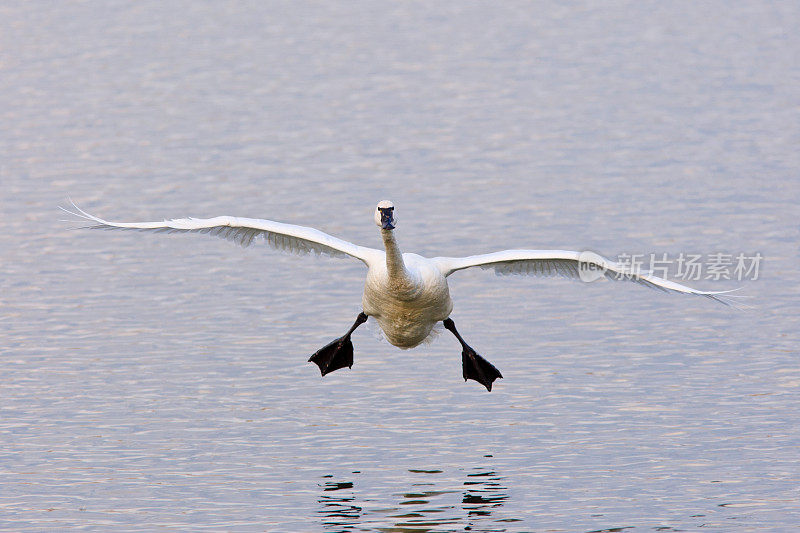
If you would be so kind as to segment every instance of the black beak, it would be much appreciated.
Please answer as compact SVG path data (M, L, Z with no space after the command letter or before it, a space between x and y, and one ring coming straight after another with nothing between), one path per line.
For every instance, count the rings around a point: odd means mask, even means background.
M381 214L381 225L382 229L391 230L395 228L394 224L393 215L393 206L388 208L378 208Z

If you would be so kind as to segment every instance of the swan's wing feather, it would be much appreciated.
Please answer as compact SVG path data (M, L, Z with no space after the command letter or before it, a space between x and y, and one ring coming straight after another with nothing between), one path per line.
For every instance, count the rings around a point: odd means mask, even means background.
M267 244L277 250L298 254L316 253L337 257L354 257L366 263L381 252L371 248L359 246L310 227L288 224L262 219L222 216L207 219L189 218L182 218L153 222L112 222L101 219L82 210L73 203L74 211L60 207L63 211L92 222L86 227L113 230L117 229L163 233L179 233L188 232L203 233L224 238L245 247L250 246L259 237L263 237Z
M733 296L726 294L732 291L702 291L656 276L644 271L633 271L625 266L594 253L559 250L507 250L492 253L459 258L447 257L438 257L433 259L445 277L463 268L478 267L485 269L492 269L499 275L521 274L550 277L565 277L575 279L585 279L582 275L582 270L592 278L604 277L611 280L621 280L634 282L647 287L667 292L674 292L704 296L727 305L734 305Z

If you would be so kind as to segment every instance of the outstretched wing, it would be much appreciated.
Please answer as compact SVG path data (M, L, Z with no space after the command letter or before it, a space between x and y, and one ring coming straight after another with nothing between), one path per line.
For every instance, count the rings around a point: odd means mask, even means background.
M729 291L702 291L644 272L635 271L592 252L582 252L559 250L506 250L497 252L460 258L438 257L434 259L441 272L446 276L463 269L477 266L483 269L494 269L498 275L520 274L553 277L564 277L592 281L601 278L629 281L666 292L674 292L704 296L727 305L733 305Z
M278 250L298 254L316 253L337 257L355 257L366 264L382 252L375 249L359 246L310 227L287 224L261 219L221 216L208 219L186 218L166 220L159 222L111 222L101 219L82 210L73 203L74 211L60 207L63 211L92 222L87 228L135 230L165 233L190 232L203 233L225 238L245 247L250 246L261 236L269 246Z

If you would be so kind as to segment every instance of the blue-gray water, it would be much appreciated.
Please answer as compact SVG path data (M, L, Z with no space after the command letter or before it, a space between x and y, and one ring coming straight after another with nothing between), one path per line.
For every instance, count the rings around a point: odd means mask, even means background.
M117 2L9 2L0 7L0 522L2 530L471 531L713 530L740 531L788 530L800 522L800 417L798 207L800 200L800 8L796 2L450 2ZM513 247L593 250L613 257L620 253L763 254L759 280L691 280L700 289L742 288L752 309L740 313L702 298L673 296L625 284L508 277L468 270L451 276L455 320L466 339L505 374L491 393L461 378L460 347L448 332L416 350L399 351L366 327L355 332L355 365L322 378L306 357L346 330L359 311L363 266L353 261L282 256L261 246L245 250L213 237L74 231L55 208L69 197L100 216L124 221L229 214L307 224L367 246L381 244L370 216L377 200L388 197L397 205L399 242L407 250L429 255L466 255Z

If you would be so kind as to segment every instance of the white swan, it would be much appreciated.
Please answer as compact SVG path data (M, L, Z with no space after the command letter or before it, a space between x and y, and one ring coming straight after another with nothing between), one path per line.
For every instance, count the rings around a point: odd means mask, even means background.
M556 250L509 250L460 258L446 257L427 258L411 253L401 253L395 238L394 205L389 201L380 201L374 211L374 222L380 227L385 251L356 245L312 228L259 219L224 216L207 219L184 218L152 222L119 223L106 221L84 211L72 203L76 211L60 208L71 214L93 222L90 228L138 230L160 232L197 232L220 236L248 247L260 235L273 248L296 253L313 253L342 257L350 256L362 261L368 268L362 300L363 310L347 333L316 352L309 360L319 366L322 375L353 364L353 346L350 338L353 331L369 317L374 317L390 343L401 348L412 348L428 337L436 323L440 322L455 335L462 347L463 379L474 379L491 391L494 380L503 377L498 370L474 351L459 334L449 316L453 308L446 278L454 272L471 267L492 268L499 274L513 273L580 278L590 281L597 278L622 279L663 290L704 296L728 304L720 292L701 291L646 273L632 272L620 265L593 253Z

